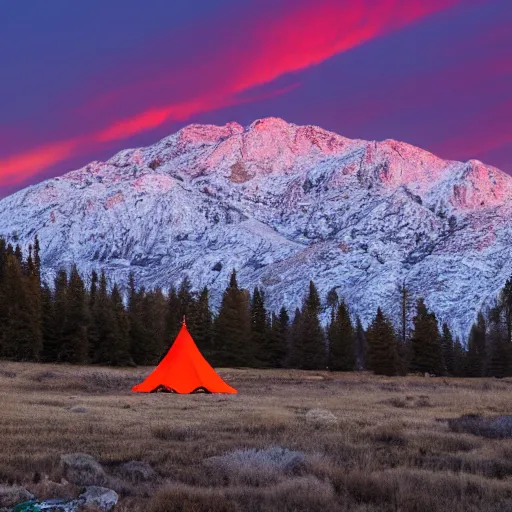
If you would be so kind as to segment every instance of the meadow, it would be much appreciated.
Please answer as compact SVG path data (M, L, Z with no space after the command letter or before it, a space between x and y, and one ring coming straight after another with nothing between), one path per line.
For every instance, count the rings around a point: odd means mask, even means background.
M60 497L79 492L77 487L63 480L60 455L75 453L89 454L103 466L108 477L107 485L121 495L116 511L190 512L253 511L460 511L512 511L512 438L506 429L497 430L485 419L512 414L512 379L454 379L418 377L377 377L367 373L338 373L285 370L218 370L225 380L240 391L237 396L217 395L134 394L129 390L147 374L150 368L114 368L1 362L0 367L0 484L22 484L39 498ZM128 479L119 469L129 461L142 461L154 472Z

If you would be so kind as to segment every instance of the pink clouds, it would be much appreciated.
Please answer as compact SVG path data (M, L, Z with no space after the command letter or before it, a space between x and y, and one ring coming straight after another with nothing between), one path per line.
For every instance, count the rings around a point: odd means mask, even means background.
M383 0L342 2L334 0L319 0L314 2L290 4L287 10L272 19L247 17L242 19L239 34L243 34L244 42L239 49L232 41L220 43L208 52L211 59L186 69L169 69L169 76L161 76L155 80L161 84L171 83L173 100L161 105L156 104L129 115L102 120L103 125L92 131L32 148L0 159L0 185L18 183L74 155L92 152L104 144L122 140L170 122L183 121L199 114L250 101L261 99L262 95L245 96L253 89L273 82L284 75L304 70L370 40L406 26L424 17L458 4L462 0ZM141 95L150 95L152 81L148 80L148 90L144 83L130 84L91 100L90 105L100 110L108 103ZM201 77L199 84L190 95L189 88L190 76ZM263 96L282 94L287 90L278 90Z

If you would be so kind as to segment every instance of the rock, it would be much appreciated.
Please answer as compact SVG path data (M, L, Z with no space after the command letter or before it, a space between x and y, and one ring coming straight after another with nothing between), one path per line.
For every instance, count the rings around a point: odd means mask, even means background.
M319 425L332 425L337 423L337 419L335 415L331 411L323 409L311 409L305 415L307 424L308 423Z
M67 454L61 456L60 463L64 478L75 485L84 486L104 485L107 481L107 477L103 468L91 455L75 453L77 454Z
M106 512L111 511L118 502L118 494L114 491L107 488L95 486L86 487L86 491L79 496L79 500L85 505L89 505L97 507Z
M70 412L80 413L84 413L88 412L88 409L86 407L80 406L73 406L70 410L72 411Z
M154 471L148 463L140 461L130 461L125 463L120 466L120 472L123 478L130 481L135 484L140 482L147 481L152 479L154 475Z
M32 494L22 487L16 486L8 486L0 485L0 508L11 507L19 503L32 500L34 497Z

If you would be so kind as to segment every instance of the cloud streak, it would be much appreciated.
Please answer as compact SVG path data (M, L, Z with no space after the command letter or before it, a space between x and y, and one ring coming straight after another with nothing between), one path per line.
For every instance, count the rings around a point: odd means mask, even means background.
M244 39L239 41L220 41L209 53L213 58L173 71L172 75L156 78L153 83L170 84L174 101L153 105L127 116L108 120L94 130L66 139L30 148L23 152L0 159L0 185L19 183L67 158L95 150L106 144L124 140L167 123L184 121L200 114L251 101L257 101L267 96L250 92L273 83L285 75L300 72L373 39L402 28L427 16L454 6L461 0L367 0L348 1L330 0L319 0L314 2L289 4L287 8L271 19L249 16L241 20L236 34ZM144 84L129 84L126 88L112 91L99 98L91 100L91 104L100 111L121 100L127 101L145 93ZM193 94L187 94L192 78L195 78ZM287 91L281 90L270 94L281 94Z

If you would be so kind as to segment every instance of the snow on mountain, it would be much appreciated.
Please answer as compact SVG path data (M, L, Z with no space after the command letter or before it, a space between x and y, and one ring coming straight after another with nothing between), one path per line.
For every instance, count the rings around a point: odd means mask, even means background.
M314 126L297 126L276 118L260 119L245 128L234 122L225 126L191 125L149 147L122 151L106 162L92 162L83 168L27 188L0 201L0 235L27 245L37 232L41 242L44 269L49 278L60 267L76 262L84 274L103 267L114 280L125 283L130 272L147 288L168 286L188 276L196 289L208 284L217 303L233 268L237 268L242 286L264 286L270 307L299 305L310 279L314 279L324 297L333 286L367 324L380 304L390 315L398 314L398 284L405 281L415 296L423 296L430 307L460 335L465 337L479 309L494 298L512 271L512 176L474 160L466 163L446 161L413 146L392 140L377 142L351 140Z

